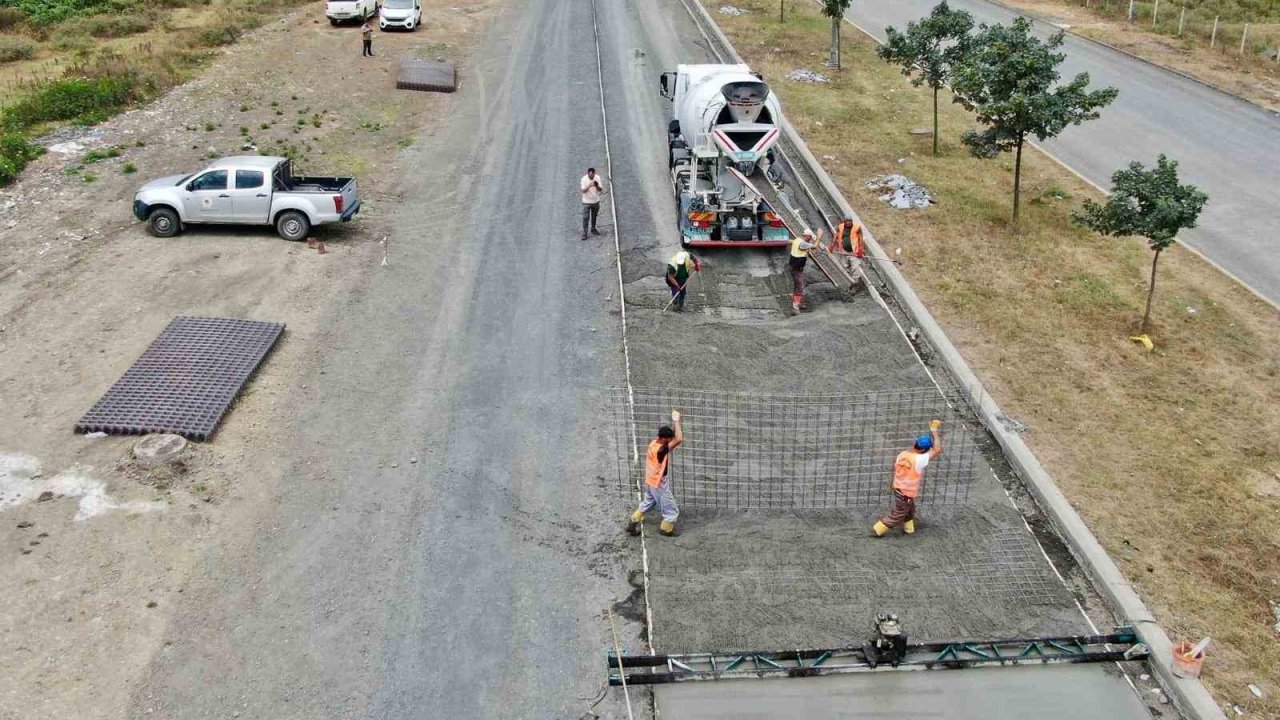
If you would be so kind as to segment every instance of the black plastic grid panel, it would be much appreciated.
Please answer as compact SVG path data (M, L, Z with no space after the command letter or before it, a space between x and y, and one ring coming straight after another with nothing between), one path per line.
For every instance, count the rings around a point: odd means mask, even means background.
M98 432L125 435L171 432L200 442L210 437L238 394L277 342L285 328L285 324L236 319L180 316L174 319L138 359L76 424L75 429L78 433Z
M453 63L448 61L406 60L401 63L396 80L396 88L401 89L432 92L454 92L456 88L456 71Z
M883 507L891 500L892 465L898 453L910 448L915 437L928 433L930 419L942 419L944 451L927 469L919 501L933 505L964 505L981 469L972 421L961 398L945 396L934 387L844 395L780 396L646 388L613 390L618 457L617 489L636 493L642 480L645 448L675 407L683 412L686 443L673 454L670 475L673 489L684 508L813 510Z

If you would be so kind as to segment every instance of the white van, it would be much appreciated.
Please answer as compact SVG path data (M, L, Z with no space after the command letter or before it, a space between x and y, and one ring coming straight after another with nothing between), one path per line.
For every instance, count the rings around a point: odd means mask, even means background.
M380 13L379 28L384 31L390 28L402 28L412 32L421 22L421 5L420 0L384 0Z
M362 21L377 14L378 10L377 0L327 0L325 13L331 24L336 25L340 22L352 20Z

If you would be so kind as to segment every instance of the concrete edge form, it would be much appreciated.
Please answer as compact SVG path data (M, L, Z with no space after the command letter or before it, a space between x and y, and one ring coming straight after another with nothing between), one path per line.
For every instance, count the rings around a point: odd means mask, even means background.
M936 353L937 357L958 385L968 390L981 422L997 441L1008 460L1051 521L1076 559L1120 619L1133 626L1151 652L1150 668L1178 709L1194 720L1226 720L1225 714L1199 679L1178 677L1172 673L1172 642L1134 590L1132 586L1022 439L1006 429L1000 421L1003 413L896 266L881 262L875 271ZM819 181L823 191L841 212L863 224L866 244L873 255L889 257L784 115L781 123L785 137L800 151L801 159ZM744 62L728 38L698 0L688 4L694 6L705 24L739 64Z

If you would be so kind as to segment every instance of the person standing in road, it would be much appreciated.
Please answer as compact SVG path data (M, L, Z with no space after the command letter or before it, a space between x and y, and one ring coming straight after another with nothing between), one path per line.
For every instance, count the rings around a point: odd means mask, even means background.
M918 496L925 468L942 452L941 421L936 419L930 422L930 435L922 435L916 439L912 449L899 453L895 461L892 480L893 500L889 513L874 524L873 531L875 537L882 537L893 527L903 523L904 534L912 534L916 531L915 516L915 501Z
M627 533L634 536L639 534L646 512L653 507L658 506L662 519L658 533L668 537L677 535L676 526L679 510L673 493L670 487L669 470L671 452L683 443L681 412L672 409L671 417L674 428L665 425L659 428L657 437L649 443L646 453L643 498L638 508L631 516L626 528Z
M691 273L700 271L702 266L700 260L687 251L682 250L672 257L667 266L665 279L672 296L672 307L675 312L682 312L687 294L686 287L691 277Z
M820 230L816 236L811 229L806 229L800 237L793 238L790 248L789 266L793 285L793 291L791 299L793 314L801 313L805 286L804 272L810 250L817 246L824 232Z
M362 40L362 57L373 57L372 48L372 43L373 29L371 24L366 18L361 26Z
M602 181L596 172L595 168L588 168L586 175L580 179L580 192L583 204L582 215L582 240L587 240L588 230L591 234L599 235L596 225L601 199L604 192Z

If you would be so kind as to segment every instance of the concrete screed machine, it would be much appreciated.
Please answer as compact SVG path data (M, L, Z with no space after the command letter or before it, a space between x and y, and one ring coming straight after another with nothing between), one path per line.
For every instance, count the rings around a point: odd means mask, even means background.
M781 105L766 83L746 65L713 64L681 65L674 71L661 74L660 85L662 96L672 101L672 118L668 126L669 166L676 200L681 241L685 247L779 247L788 245L791 236L783 220L757 188L778 182L771 151L780 138Z

